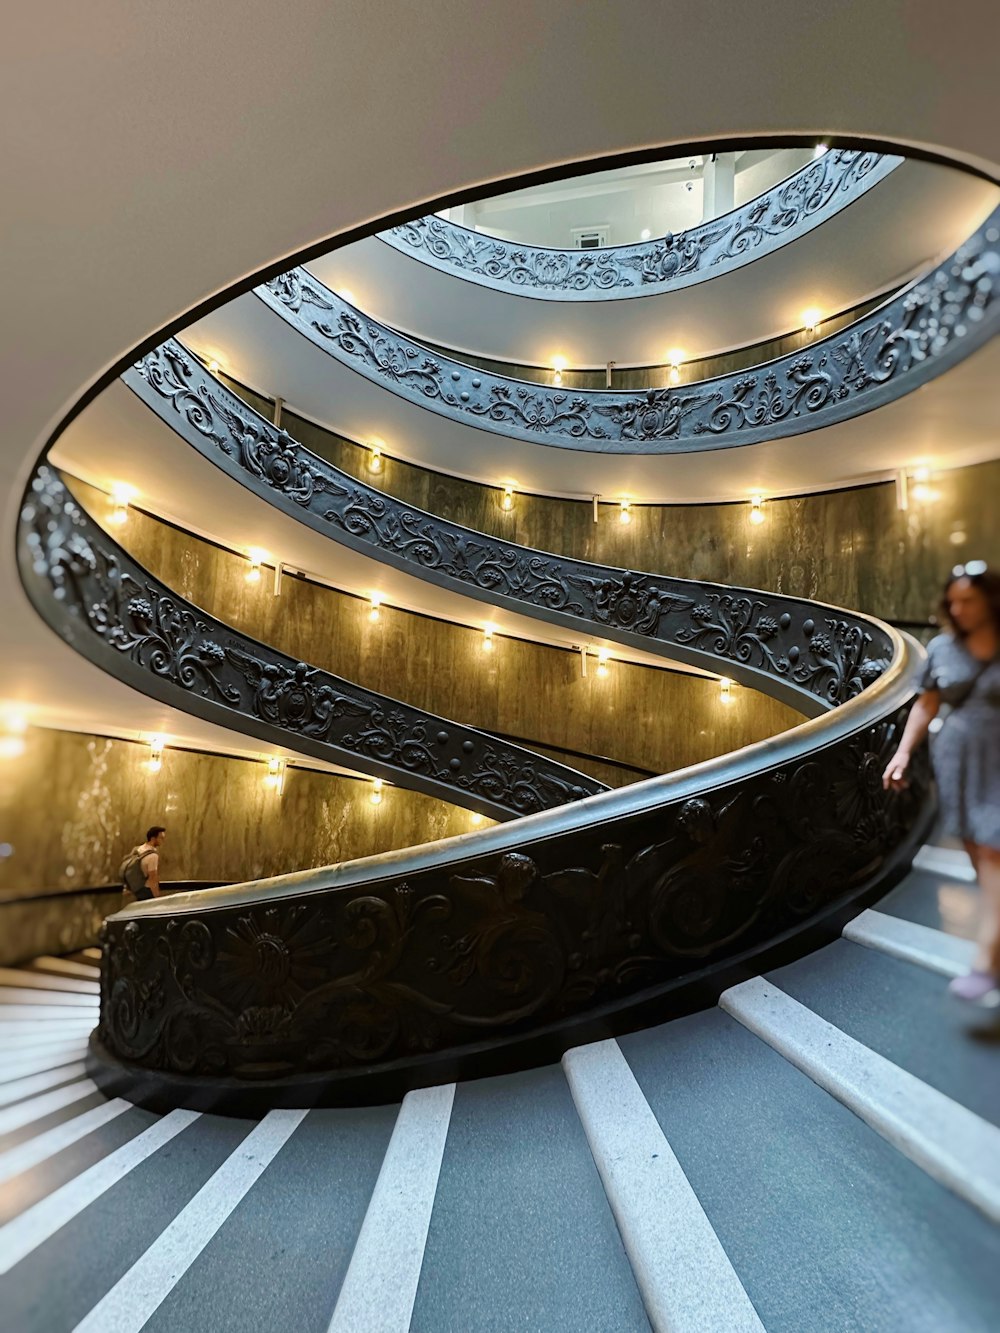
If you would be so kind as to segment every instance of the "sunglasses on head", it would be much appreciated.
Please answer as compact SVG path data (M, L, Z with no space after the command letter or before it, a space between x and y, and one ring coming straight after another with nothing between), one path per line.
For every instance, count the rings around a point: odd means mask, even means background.
M952 572L952 578L973 577L984 574L987 570L987 563L983 560L977 559L953 567Z

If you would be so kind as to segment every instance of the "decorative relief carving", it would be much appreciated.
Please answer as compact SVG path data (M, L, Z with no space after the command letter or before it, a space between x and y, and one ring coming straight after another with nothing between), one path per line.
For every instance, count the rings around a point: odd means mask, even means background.
M135 563L76 505L56 473L45 465L38 469L22 514L21 538L38 610L65 638L88 645L85 650L114 675L118 656L153 680L167 684L183 694L196 695L246 719L253 719L331 750L331 757L372 760L397 772L401 781L458 804L467 796L491 807L501 817L530 813L606 789L602 784L531 752L377 694L250 640L182 601ZM215 413L193 394L175 393L171 400L194 430L207 435ZM107 646L107 656L95 651L95 641ZM309 491L310 498L322 493L323 485ZM270 442L258 431L262 447ZM243 435L255 433L248 422Z
M677 977L793 928L866 885L908 833L928 798L929 774L922 761L906 793L885 794L879 778L905 719L903 713L808 756L712 792L620 816L612 825L525 842L518 850L429 867L397 880L340 889L306 899L215 907L200 920L155 915L106 924L101 1039L114 1057L177 1073L220 1074L249 1079L348 1069L443 1050L568 1018L590 1005L608 1003Z
M471 231L432 214L381 233L379 238L396 249L445 272L494 288L543 299L612 299L674 290L732 269L790 242L834 215L898 168L903 158L853 150L833 150L810 162L772 190L729 213L676 235L671 234L641 244L585 251L568 251L518 245Z
M650 646L678 644L705 654L708 667L737 662L766 678L779 679L832 703L845 701L881 674L891 655L890 641L877 625L845 612L830 630L830 647L822 634L816 639L810 604L778 595L746 594L716 585L610 568L540 552L469 530L413 508L358 481L308 451L253 412L172 341L150 353L123 377L128 384L191 444L266 497L279 496L332 535L344 535L353 545L391 556L421 574L549 615L644 637ZM280 477L256 464L280 453L288 462ZM289 488L284 478L307 476L311 481Z
M748 444L800 433L853 416L910 391L982 344L1000 327L1000 209L957 251L929 275L843 331L760 367L674 388L631 391L564 390L500 376L430 352L425 346L363 315L301 270L276 278L255 291L268 306L339 361L399 395L461 422L517 438L598 452L659 453L686 452Z

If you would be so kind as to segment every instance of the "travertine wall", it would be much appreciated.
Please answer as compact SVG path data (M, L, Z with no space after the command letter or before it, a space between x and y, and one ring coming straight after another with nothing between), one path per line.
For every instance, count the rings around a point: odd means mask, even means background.
M240 881L344 861L470 831L474 827L471 813L418 793L387 786L380 806L371 805L369 782L289 767L281 796L264 785L264 762L167 749L158 775L146 771L147 747L127 741L35 728L28 731L25 755L4 762L0 774L0 847L0 897L28 892L99 886L115 882L121 859L153 823L168 827L161 865L162 879Z
M767 502L765 524L750 526L746 503L633 507L631 525L619 524L616 505L602 506L599 524L593 524L591 503L518 495L510 514L500 508L501 491L440 474L386 456L377 480L367 470L368 451L285 411L282 422L295 438L348 472L416 506L472 528L542 549L627 568L729 583L823 600L890 620L925 620L932 611L945 575L954 563L977 557L1000 565L1000 525L995 521L1000 490L1000 460L940 473L932 478L933 501L913 500L907 512L897 509L894 484L884 483ZM802 449L821 447L816 436L802 436ZM267 403L252 397L253 406L267 413ZM932 455L933 443L921 445Z
M728 706L721 704L716 680L614 661L605 679L592 670L584 680L578 653L497 636L493 653L483 653L481 632L384 606L377 624L370 623L368 602L301 579L285 577L280 598L274 596L269 578L248 585L246 560L133 510L125 527L114 529L114 538L174 591L236 628L305 661L446 718L523 739L612 786L635 781L642 769L662 774L768 737L803 720L796 711L755 691L739 688ZM95 491L73 482L73 490L100 520L108 505ZM625 770L564 754L567 750L617 760L633 767Z

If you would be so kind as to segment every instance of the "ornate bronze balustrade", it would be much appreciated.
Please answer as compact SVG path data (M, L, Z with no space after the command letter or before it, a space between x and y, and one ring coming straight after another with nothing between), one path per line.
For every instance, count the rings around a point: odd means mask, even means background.
M544 1058L574 1042L711 1001L722 986L828 938L905 865L924 831L932 807L926 763L918 764L905 794L884 793L880 775L897 741L919 665L904 644L890 674L869 693L781 738L669 778L656 779L488 831L399 854L133 908L110 919L105 928L101 1025L92 1045L91 1070L104 1086L159 1108L180 1103L248 1113L279 1104L380 1100L416 1085Z
M679 386L630 392L561 389L503 377L443 356L363 314L300 267L254 290L269 308L339 362L399 396L456 421L502 435L557 447L616 454L691 452L746 445L803 433L859 415L914 390L982 346L1000 327L1000 212L999 208L958 250L930 273L843 330L755 368Z
M522 245L472 231L433 214L379 233L379 239L397 250L450 275L523 297L551 300L591 301L637 297L674 291L736 269L795 240L839 213L902 165L904 158L854 150L833 150L812 161L767 192L732 211L683 232L632 245L584 251Z
M891 646L883 626L860 615L780 595L607 567L537 551L473 531L411 507L359 481L305 449L286 432L273 426L225 387L173 339L151 353L123 376L126 383L187 441L226 472L289 513L339 541L425 579L512 609L737 677L810 713L846 700L877 679L889 661Z
M238 632L185 601L142 568L79 507L55 471L44 463L36 472L24 505L19 534L19 558L22 580L39 614L73 647L103 669L168 704L255 736L406 785L502 821L606 790L601 783L533 752L381 695L283 654Z

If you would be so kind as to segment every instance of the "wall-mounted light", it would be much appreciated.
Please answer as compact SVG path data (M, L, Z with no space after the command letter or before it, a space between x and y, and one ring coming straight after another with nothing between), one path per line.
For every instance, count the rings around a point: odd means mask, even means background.
M763 501L762 495L756 494L750 496L750 505L749 520L752 525L761 525L765 520L765 516L762 509Z
M828 145L824 142L820 142L815 146L813 154L813 160L817 159L823 155L828 151Z
M267 762L267 770L263 780L265 787L273 791L278 795L282 795L287 762L285 758L280 756L271 756Z
M381 472L383 467L383 443L379 440L375 440L370 443L370 452L368 462L368 470L375 473Z
M504 511L509 512L513 509L514 501L514 491L511 485L504 486L501 502L501 506Z
M678 348L671 348L667 354L668 376L668 382L672 385L678 384L680 379L680 368L684 361L684 351Z
M134 487L126 483L116 482L110 487L110 494L112 506L108 521L111 525L120 526L128 520L128 511L130 503L137 493Z
M911 470L908 491L910 498L919 503L930 503L940 498L940 492L931 484L932 476L931 469L925 465Z
M28 726L28 720L24 712L14 706L6 706L0 715L0 726L2 730L0 737L0 759L13 759L19 757L25 752L26 746L25 736Z
M643 228L640 234L640 239L644 242L650 240L651 232L649 228Z
M376 623L380 618L380 610L382 602L382 597L380 593L375 593L370 596L368 618L371 623Z
M164 737L158 735L151 738L149 744L149 755L145 765L147 771L153 776L161 771L165 741Z
M805 331L811 334L816 332L822 318L822 313L817 307L808 307L802 313L802 317L803 327Z
M733 692L734 683L730 678L724 677L720 677L719 681L720 691L720 702L727 704L733 702Z
M377 806L381 804L383 799L383 779L379 778L375 778L372 783L372 787L369 798L371 804Z
M598 656L596 672L597 676L605 679L609 673L608 663L610 658L610 654L609 650L605 648L601 648L598 652Z
M483 822L483 815L478 812L473 812L470 817L471 824L475 827L481 826Z
M268 556L268 552L264 548L254 547L248 547L247 556L250 566L245 575L245 580L251 584L259 583L261 579L261 566Z
M562 375L567 366L566 358L560 357L554 357L552 361L553 377L553 384L557 386L562 386Z
M627 525L632 521L631 506L631 501L627 500L620 500L620 512L619 517L620 521L623 525Z
M221 370L221 364L218 359L212 358L207 363L207 370L213 375L218 375Z
M488 652L492 651L494 645L493 641L494 627L491 623L487 623L484 627L483 632L483 637L481 643L482 650Z

